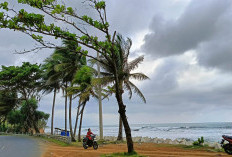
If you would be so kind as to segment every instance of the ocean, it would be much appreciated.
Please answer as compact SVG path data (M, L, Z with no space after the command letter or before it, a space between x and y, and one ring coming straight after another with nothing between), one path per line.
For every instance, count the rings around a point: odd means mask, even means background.
M197 140L199 137L203 136L206 142L218 142L220 141L223 134L228 135L232 135L232 122L215 122L213 123L173 123L167 124L169 123L159 124L131 124L130 126L132 131L132 135L133 137L138 136L155 138L156 137L166 139L182 139L182 138L193 141ZM112 125L110 126L104 126L104 136L117 136L118 132L118 126L116 125ZM99 134L99 130L98 126L83 126L82 131L83 135L87 133L87 129L90 128L94 134ZM45 132L49 133L51 129L47 128L46 127Z

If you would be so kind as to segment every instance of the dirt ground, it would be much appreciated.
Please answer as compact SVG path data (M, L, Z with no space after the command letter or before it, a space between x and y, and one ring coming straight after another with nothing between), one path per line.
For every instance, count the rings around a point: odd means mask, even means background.
M135 144L135 149L138 154L150 157L211 157L215 156L216 157L220 156L227 157L225 156L230 156L226 154L221 152L211 152L200 150L193 150L170 146L165 146L157 144L149 144L145 143L147 144ZM120 152L126 152L126 144L117 144L101 145L98 150L93 150L93 148L89 148L86 150L82 147L78 147L74 146L64 147L52 144L51 146L50 144L44 149L46 150L42 157L97 157L103 154L108 154Z

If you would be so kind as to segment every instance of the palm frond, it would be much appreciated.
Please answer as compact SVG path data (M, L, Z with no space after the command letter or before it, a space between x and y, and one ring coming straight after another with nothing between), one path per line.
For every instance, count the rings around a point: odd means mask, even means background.
M128 63L128 70L131 71L138 67L139 64L144 60L144 56L141 56Z
M131 82L129 81L128 83L133 90L134 92L135 93L142 99L145 104L146 102L146 100L144 96L141 91L136 87L138 86L136 86Z
M106 86L114 83L114 77L109 76L109 77L106 76L101 78L96 78L92 79L92 85L95 86L99 85L104 86Z
M137 80L148 80L149 78L149 77L142 73L131 73L133 74L129 74L129 78L131 78Z
M109 77L109 76L113 77L113 74L112 73L104 72L99 73L104 77Z
M125 47L125 58L129 58L128 57L130 53L130 49L132 45L132 40L129 38L128 37L126 43L127 43Z
M58 64L54 66L54 70L57 72L63 71L69 64L70 63L60 63L62 64Z
M129 83L127 82L129 81L124 81L124 88L128 91L129 97L130 100L132 97L132 90Z

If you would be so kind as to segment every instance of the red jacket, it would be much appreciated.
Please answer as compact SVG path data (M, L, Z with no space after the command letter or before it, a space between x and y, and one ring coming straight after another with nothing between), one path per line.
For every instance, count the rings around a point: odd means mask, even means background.
M89 140L93 139L91 138L91 134L94 134L90 131L88 131L86 137L90 139Z

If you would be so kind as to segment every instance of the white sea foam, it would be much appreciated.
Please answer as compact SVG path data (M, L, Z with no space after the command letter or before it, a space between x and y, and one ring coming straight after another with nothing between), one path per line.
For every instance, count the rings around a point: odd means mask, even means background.
M183 123L161 124L152 124L142 125L138 124L134 125L131 125L132 135L134 137L138 136L155 138L155 137L174 140L175 139L182 139L182 138L193 141L198 139L199 137L203 136L205 140L205 141L212 142L217 142L221 140L221 136L224 134L228 135L232 135L232 123L231 123L225 122L227 123ZM104 136L117 136L118 132L118 128L117 124L112 126L104 126ZM98 130L99 130L98 126L86 126L82 128L82 135L86 134L88 128L92 128L91 129L93 133L98 134ZM46 132L47 132L51 131L47 127Z

